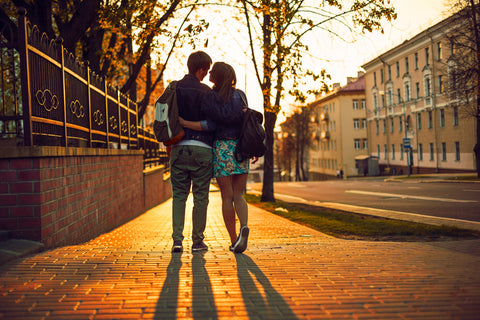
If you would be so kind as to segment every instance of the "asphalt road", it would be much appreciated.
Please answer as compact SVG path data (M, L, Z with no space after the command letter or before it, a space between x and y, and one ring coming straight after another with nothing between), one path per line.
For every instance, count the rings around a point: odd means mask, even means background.
M374 208L450 218L480 222L480 183L465 183L459 182L453 183L435 182L431 181L427 183L418 181L388 182L381 180L332 180L330 181L296 182L275 182L274 187L275 194L287 195L310 201L331 202ZM262 183L254 183L247 186L253 190L261 191Z

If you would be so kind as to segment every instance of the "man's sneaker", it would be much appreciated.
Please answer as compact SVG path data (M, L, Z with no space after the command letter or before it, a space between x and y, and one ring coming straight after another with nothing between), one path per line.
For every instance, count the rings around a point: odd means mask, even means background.
M242 227L241 226L239 237L234 247L234 252L237 253L241 253L245 251L247 247L248 238L249 234L249 229L246 225Z
M181 252L183 251L183 247L182 242L181 240L175 240L172 248L172 252Z
M208 246L202 241L201 242L193 244L192 247L192 252L204 251L208 250Z

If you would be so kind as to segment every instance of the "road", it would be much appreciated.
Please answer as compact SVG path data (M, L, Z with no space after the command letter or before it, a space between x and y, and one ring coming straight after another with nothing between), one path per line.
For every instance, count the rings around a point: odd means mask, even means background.
M309 201L332 202L379 209L390 210L419 214L480 222L480 183L454 183L434 182L422 183L416 180L399 182L385 182L381 180L331 180L329 181L295 182L275 182L274 187L275 194L289 195ZM247 186L253 190L261 191L262 183L254 183Z

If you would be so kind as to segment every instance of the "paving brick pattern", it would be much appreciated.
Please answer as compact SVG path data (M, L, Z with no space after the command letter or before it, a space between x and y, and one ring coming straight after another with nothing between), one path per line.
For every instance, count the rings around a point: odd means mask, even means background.
M401 243L339 240L250 206L249 224L251 231L249 246L245 254L234 254L228 251L228 236L223 224L219 192L211 192L206 242L210 248L208 252L191 254L190 249L191 216L187 215L185 253L171 254L171 199L128 223L85 244L59 248L10 262L0 267L0 319L423 319L480 319L480 254L476 243ZM470 247L464 252L455 248ZM191 200L187 208L191 211Z

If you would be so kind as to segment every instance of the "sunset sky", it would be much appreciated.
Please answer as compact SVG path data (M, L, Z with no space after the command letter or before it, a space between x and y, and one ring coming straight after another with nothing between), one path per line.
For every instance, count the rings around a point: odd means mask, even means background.
M307 66L321 66L331 74L332 82L346 83L346 76L356 76L362 65L382 53L410 38L432 25L442 20L444 11L444 0L392 0L399 17L391 23L383 23L384 34L377 32L356 37L354 41L348 43L331 37L314 37L310 45L310 54L304 56L303 64ZM262 101L261 92L255 77L251 61L244 53L249 51L246 28L239 23L233 22L225 24L223 8L218 10L210 10L204 17L211 24L205 37L209 40L207 48L197 48L205 51L211 55L214 61L224 61L231 64L236 71L238 80L237 87L246 91L250 106L260 111L262 110ZM185 56L177 55L179 61L173 62L167 68L166 81L182 78L186 71L186 67L182 62L191 51L191 47L185 47L181 53ZM291 111L288 105L294 104L293 99L287 97L283 103L282 109L286 113L280 115L277 124ZM207 78L203 81L211 86Z

